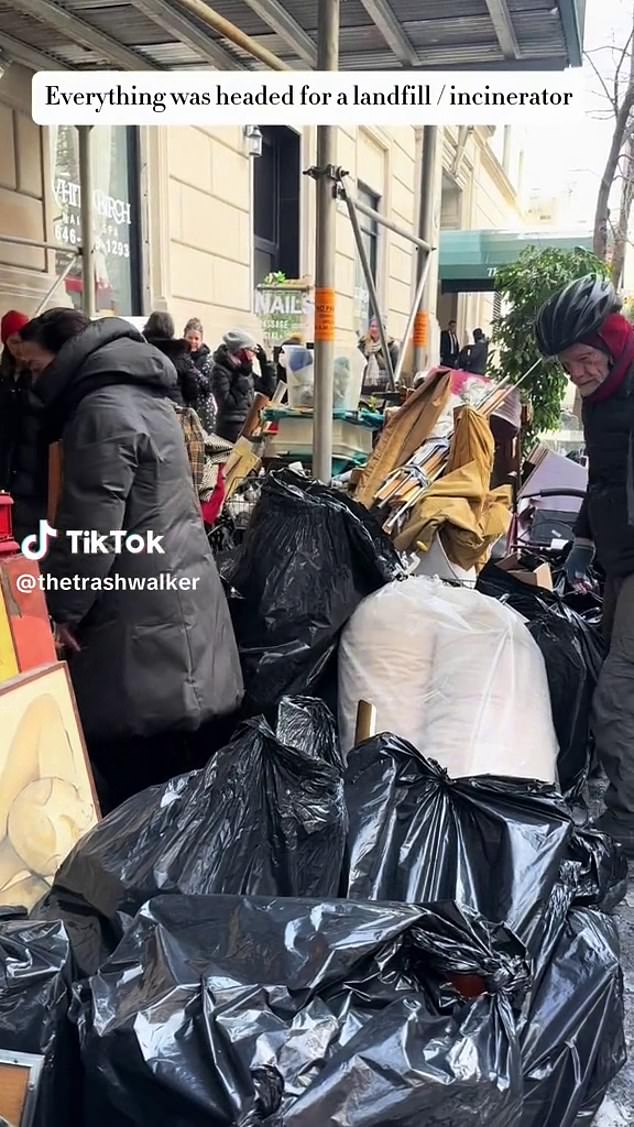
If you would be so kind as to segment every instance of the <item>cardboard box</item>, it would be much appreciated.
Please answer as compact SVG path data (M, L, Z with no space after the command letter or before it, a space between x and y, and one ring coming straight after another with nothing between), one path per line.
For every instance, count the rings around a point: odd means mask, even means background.
M540 588L553 592L554 587L551 569L546 562L531 570L524 567L516 554L497 562L496 566L508 573L514 578L528 586Z

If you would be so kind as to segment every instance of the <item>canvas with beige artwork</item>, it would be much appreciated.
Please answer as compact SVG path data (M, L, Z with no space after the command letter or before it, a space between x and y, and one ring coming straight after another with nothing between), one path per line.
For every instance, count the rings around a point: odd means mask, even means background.
M21 906L30 909L45 895L59 866L77 842L98 821L98 809L67 665L57 662L0 685L0 906Z

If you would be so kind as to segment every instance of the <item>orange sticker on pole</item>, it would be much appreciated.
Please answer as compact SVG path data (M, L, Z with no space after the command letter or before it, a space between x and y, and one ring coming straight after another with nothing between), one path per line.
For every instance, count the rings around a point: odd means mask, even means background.
M415 347L424 347L428 345L429 339L429 317L427 311L422 311L417 313L415 320L413 339Z
M315 288L315 342L335 342L335 290L331 288Z

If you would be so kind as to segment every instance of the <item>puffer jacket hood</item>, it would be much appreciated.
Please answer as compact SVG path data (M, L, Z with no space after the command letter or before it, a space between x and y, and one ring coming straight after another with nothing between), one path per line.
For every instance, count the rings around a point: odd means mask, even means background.
M146 337L147 343L156 348L164 355L168 357L176 367L185 358L192 358L185 339L161 337Z
M34 392L47 409L64 422L84 396L98 388L114 384L132 384L143 386L154 395L178 398L176 369L168 357L151 344L127 321L117 318L107 318L93 323L63 346L53 363L35 382Z

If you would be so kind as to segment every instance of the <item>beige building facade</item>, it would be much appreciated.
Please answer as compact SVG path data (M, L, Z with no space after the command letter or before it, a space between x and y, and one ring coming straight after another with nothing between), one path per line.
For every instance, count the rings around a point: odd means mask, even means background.
M229 327L244 326L258 332L254 291L268 269L284 271L287 276L313 278L315 257L315 181L304 173L316 162L316 130L263 129L263 156L252 156L244 128L165 127L140 130L100 127L93 132L99 310L141 317L155 307L171 311L178 331L190 316L199 316L212 346ZM72 128L40 129L30 119L30 72L12 64L0 83L0 312L13 306L33 313L78 243L81 205L76 144ZM492 129L454 130L442 129L436 192L442 228L510 228L521 224L517 178L497 153ZM422 129L413 127L338 129L337 160L349 173L353 189L365 203L407 230L415 232L419 207ZM363 237L390 332L399 339L404 332L414 291L415 253L411 242L362 218ZM348 216L341 204L337 221L336 316L338 343L353 345L369 316L368 297ZM438 318L441 323L455 316L462 338L478 324L487 329L493 310L493 294L438 294ZM81 303L81 274L77 259L50 304ZM60 253L1 242L3 234L62 244Z

